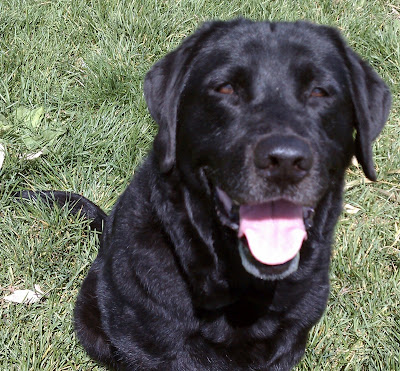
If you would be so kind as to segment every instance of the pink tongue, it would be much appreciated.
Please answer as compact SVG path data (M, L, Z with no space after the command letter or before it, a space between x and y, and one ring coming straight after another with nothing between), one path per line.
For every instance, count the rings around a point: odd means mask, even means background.
M285 200L279 200L257 205L244 205L240 207L240 218L239 237L245 236L247 240L249 248L254 258L264 264L273 265L279 265L287 262L296 256L302 245L303 240L307 238L303 218L303 212L302 207Z

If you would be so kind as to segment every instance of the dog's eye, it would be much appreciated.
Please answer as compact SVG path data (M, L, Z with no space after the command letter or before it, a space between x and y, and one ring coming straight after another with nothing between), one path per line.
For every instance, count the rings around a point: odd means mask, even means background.
M234 90L231 84L227 83L227 84L222 85L217 88L216 91L221 94L223 94L230 95L234 93Z
M324 89L317 87L313 89L310 94L311 97L324 97L328 96L328 93Z

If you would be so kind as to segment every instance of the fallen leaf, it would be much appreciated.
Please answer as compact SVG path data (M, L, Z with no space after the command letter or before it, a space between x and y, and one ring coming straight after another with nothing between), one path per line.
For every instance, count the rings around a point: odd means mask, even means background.
M25 121L32 111L25 107L21 106L19 107L17 107L15 111L15 116L18 121Z
M19 141L22 142L25 148L20 155L20 158L31 160L36 158L51 151L56 144L60 137L66 133L66 129L59 127L57 122L45 120L45 110L43 106L33 109L29 109L23 106L18 106L8 118L0 114L0 133L6 133L14 137Z
M28 160L32 160L37 158L41 156L43 153L42 149L41 151L36 152L38 153L33 153L26 155L26 159Z
M28 150L33 150L39 148L40 148L41 144L35 137L25 135L21 137L21 138Z
M40 107L30 112L30 122L33 128L35 128L39 127L40 124L44 117L44 108L42 107Z
M344 210L349 214L357 214L360 210L360 209L354 206L349 204L345 204L344 206Z
M22 304L29 304L37 302L39 302L41 298L42 298L44 294L39 285L34 285L35 291L29 290L14 290L14 292L10 295L4 297L4 301Z
M5 116L1 114L0 115L0 133L4 133L9 131L12 127L12 125L9 125Z

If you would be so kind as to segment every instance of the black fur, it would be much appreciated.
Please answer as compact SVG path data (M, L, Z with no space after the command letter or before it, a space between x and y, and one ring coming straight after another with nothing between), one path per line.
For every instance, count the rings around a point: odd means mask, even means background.
M90 228L102 232L103 224L107 214L91 201L80 195L65 191L28 191L24 190L13 194L16 199L33 200L39 199L51 207L55 203L61 207L68 205L70 209L68 210L73 214L81 213L82 216L90 220Z
M264 370L289 370L302 358L310 328L320 319L325 308L329 291L328 273L333 231L341 210L344 173L354 153L369 179L375 179L371 146L386 121L390 105L390 92L378 75L348 47L335 29L303 22L289 23L253 22L241 19L228 22L208 22L152 68L145 79L145 95L151 114L160 127L153 149L105 221L100 251L82 286L75 308L75 328L81 343L92 357L116 369L173 371ZM229 215L222 205L217 190L223 190L235 204L255 204L282 198L314 210L313 226L308 225L308 237L302 246L297 270L285 277L288 266L268 266L250 261L267 279L251 274L243 267L238 247L234 205ZM256 144L272 136L279 137L285 156L291 149L285 138L295 142L296 149L307 152L307 167L286 178L283 170L272 177L264 159L253 161Z

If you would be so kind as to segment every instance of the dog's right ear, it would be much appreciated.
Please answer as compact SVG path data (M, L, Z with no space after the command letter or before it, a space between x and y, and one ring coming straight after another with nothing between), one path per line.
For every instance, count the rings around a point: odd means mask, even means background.
M159 126L159 130L154 142L154 149L159 161L160 171L165 173L171 170L175 163L176 130L177 122L177 113L181 94L191 70L193 60L194 60L201 45L212 32L216 22L206 23L197 31L191 36L184 40L180 46L154 65L150 71L146 75L144 83L144 94L150 112L153 118Z

